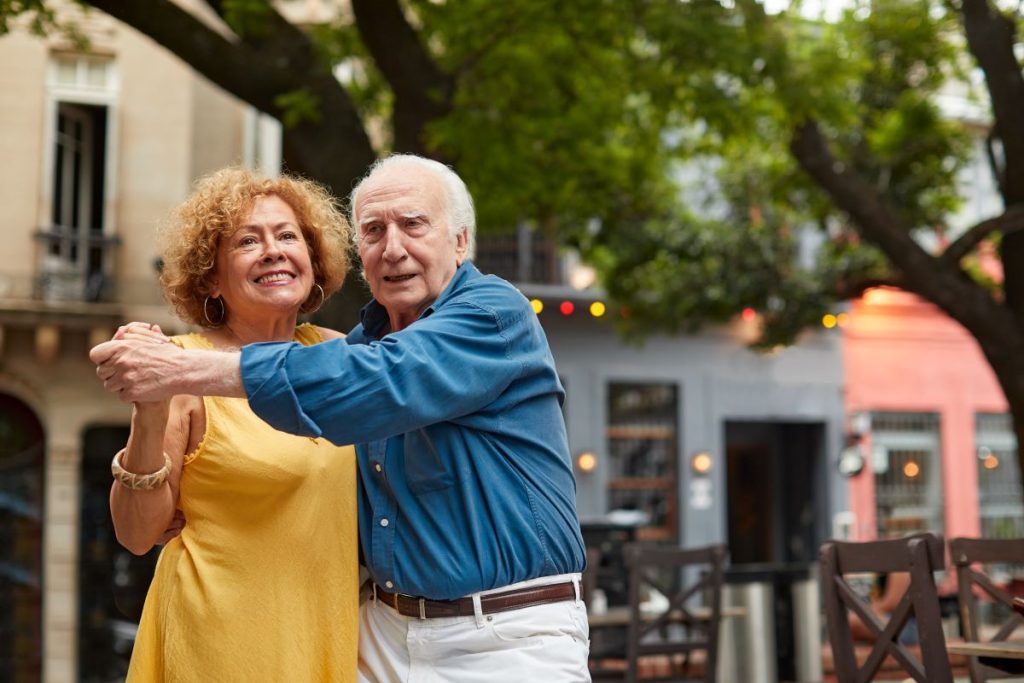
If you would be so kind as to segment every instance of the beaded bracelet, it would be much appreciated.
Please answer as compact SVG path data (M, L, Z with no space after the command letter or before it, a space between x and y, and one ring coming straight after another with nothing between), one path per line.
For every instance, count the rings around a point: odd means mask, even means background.
M127 488L133 490L150 490L158 488L164 484L172 468L172 460L164 453L164 466L157 471L147 474L138 474L126 471L121 465L120 460L126 449L121 449L114 457L111 464L111 472L116 481Z

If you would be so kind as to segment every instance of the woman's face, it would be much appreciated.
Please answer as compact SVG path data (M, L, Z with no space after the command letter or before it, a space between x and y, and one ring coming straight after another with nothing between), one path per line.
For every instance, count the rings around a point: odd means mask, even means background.
M228 318L251 317L255 319L276 313L289 314L297 313L299 308L308 297L315 280L309 250L293 209L277 195L258 197L246 218L235 232L221 238L211 279L211 296L223 296Z

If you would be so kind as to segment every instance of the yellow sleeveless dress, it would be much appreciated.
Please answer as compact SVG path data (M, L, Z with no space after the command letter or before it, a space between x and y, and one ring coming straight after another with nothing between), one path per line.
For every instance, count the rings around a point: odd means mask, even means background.
M325 440L289 435L272 429L250 410L246 399L204 397L207 432L195 452L186 455L178 503L187 520L182 533L163 547L146 600L127 679L130 683L169 682L328 682L356 680L358 620L358 563L355 453L351 446L337 447ZM298 326L294 340L307 345L323 341L314 326ZM203 336L192 334L174 338L182 348L213 348Z

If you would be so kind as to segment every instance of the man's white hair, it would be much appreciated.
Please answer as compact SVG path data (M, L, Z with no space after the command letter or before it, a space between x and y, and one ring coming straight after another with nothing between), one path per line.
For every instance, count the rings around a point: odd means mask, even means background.
M358 246L360 238L359 221L356 210L359 193L363 186L377 171L403 164L414 164L432 173L442 182L447 194L445 205L450 236L454 239L465 228L467 239L467 258L472 259L475 254L475 234L476 226L473 200L464 182L452 168L435 160L412 154L393 154L377 160L355 186L350 195L349 202L353 238Z

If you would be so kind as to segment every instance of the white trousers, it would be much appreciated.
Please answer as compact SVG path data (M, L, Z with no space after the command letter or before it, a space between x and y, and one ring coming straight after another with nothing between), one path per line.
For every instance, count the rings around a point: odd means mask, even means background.
M588 670L589 630L584 602L570 600L475 616L421 619L405 616L371 597L360 606L360 624L358 682L365 683L521 683L528 681L539 683L566 683L589 682L591 678ZM574 580L579 581L578 573L529 581L487 592L501 592L515 588Z

